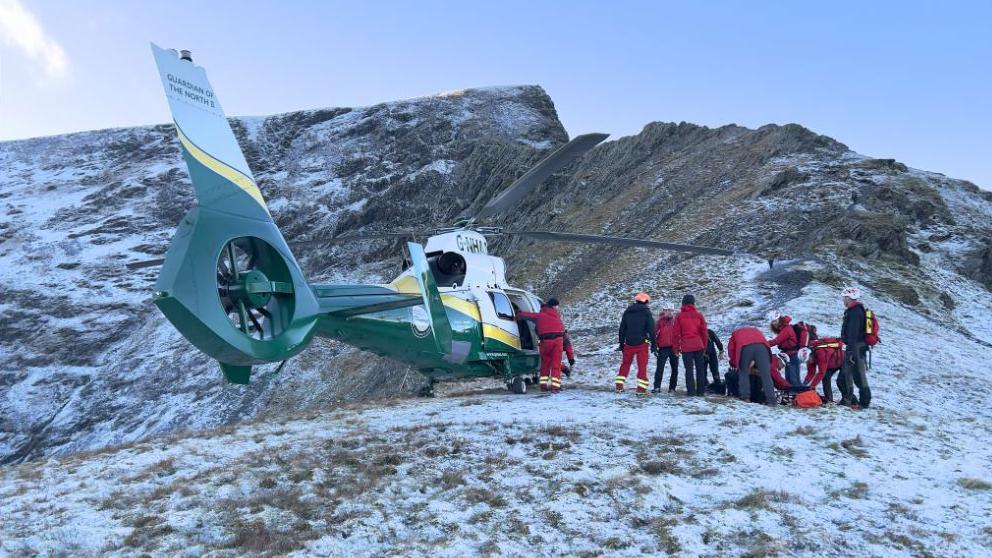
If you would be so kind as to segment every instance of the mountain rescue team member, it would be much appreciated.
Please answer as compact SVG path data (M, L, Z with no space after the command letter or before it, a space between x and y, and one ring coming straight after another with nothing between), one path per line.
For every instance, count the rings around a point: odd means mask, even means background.
M843 384L840 405L853 406L853 388L856 383L859 389L859 403L861 408L867 408L870 404L871 394L866 375L866 356L868 348L866 340L866 312L863 304L859 301L861 294L857 287L847 287L842 292L842 298L845 309L841 330L841 339L846 347L844 362L841 374L843 378Z
M688 396L696 395L701 396L705 395L706 379L706 370L704 364L704 352L706 348L708 336L708 330L704 316L696 310L694 295L688 294L683 297L681 310L675 317L674 341L676 354L681 354L685 371L686 384Z
M713 384L720 384L722 379L719 373L719 360L723 359L724 351L724 346L712 329L707 329L708 339L706 350L704 356L704 361L710 372L713 377Z
M731 371L736 371L738 383L737 388L738 397L745 402L751 400L751 391L750 372L754 369L760 379L766 405L775 405L775 394L771 372L771 363L772 357L769 345L763 333L755 327L742 327L733 332L728 343L727 349ZM734 378L729 374L728 379Z
M649 306L650 298L647 293L641 292L634 297L634 303L627 308L622 317L619 329L619 347L623 355L621 364L615 380L615 388L617 392L622 392L633 360L636 356L638 369L636 394L640 395L647 394L649 385L647 370L649 349L656 350L654 335L655 331L655 324Z
M521 317L535 320L537 333L540 340L540 357L541 363L539 383L541 391L559 392L561 387L561 361L566 330L558 311L559 301L555 298L550 298L537 313L527 312L521 312L517 315Z
M655 342L656 368L653 385L652 393L660 393L666 360L670 366L669 393L673 393L677 387L678 373L678 357L674 348L674 329L675 325L674 318L675 308L673 303L666 301L655 325Z
M832 387L831 382L835 374L839 372L843 364L843 342L838 338L829 337L819 338L815 326L809 325L809 342L810 354L807 361L807 372L805 382L811 389L815 389L819 382L823 381L823 395L821 399L826 403L833 401Z
M795 387L803 386L799 376L800 359L798 354L800 347L800 342L791 324L792 318L777 311L771 311L768 316L771 331L777 335L768 342L770 347L778 347L780 351L787 355L789 359L785 372L785 379Z

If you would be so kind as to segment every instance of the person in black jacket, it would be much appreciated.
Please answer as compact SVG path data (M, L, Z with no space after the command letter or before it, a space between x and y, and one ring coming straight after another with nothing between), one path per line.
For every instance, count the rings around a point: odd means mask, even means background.
M856 384L860 390L858 400L860 408L867 408L870 404L871 394L866 375L866 358L868 347L865 337L866 331L866 315L864 305L859 301L860 291L855 287L849 287L843 290L842 297L845 309L841 331L841 338L845 346L845 353L844 362L841 373L842 383L841 405L853 406L853 389Z
M654 320L649 306L650 298L647 293L641 292L635 296L634 303L627 308L622 317L619 329L619 349L623 354L621 365L615 380L615 388L617 392L622 392L633 360L636 356L638 368L636 393L640 395L647 394L649 385L647 369L649 349L655 350L654 328Z
M708 329L708 340L706 350L704 354L704 360L705 364L709 369L713 377L713 384L720 384L722 380L719 371L719 360L723 358L724 348L722 343L712 329Z

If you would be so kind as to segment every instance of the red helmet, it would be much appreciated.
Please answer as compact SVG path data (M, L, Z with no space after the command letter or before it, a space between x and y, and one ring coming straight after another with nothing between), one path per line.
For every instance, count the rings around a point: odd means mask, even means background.
M634 297L635 302L646 303L650 302L650 296L645 292L638 292Z

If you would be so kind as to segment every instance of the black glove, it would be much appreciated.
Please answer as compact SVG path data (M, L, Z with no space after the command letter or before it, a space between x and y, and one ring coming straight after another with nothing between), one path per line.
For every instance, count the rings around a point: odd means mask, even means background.
M622 352L624 348L624 344L622 343L620 343L619 346L618 351Z
M575 359L573 358L569 359L568 360L569 366L574 366L575 364Z

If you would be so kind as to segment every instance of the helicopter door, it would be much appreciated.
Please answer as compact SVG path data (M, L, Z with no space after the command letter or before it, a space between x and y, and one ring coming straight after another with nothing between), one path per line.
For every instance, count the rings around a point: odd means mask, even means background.
M516 315L521 344L521 349L531 351L537 351L537 338L536 325L534 321L529 319L520 318ZM536 312L540 310L540 305L532 300L532 298L520 293L514 292L506 292L515 310L515 316L519 311L530 312Z
M515 348L520 349L520 337L512 306L506 295L500 291L488 291L478 288L473 288L474 293L477 300L482 320L483 334L484 338L495 340Z

